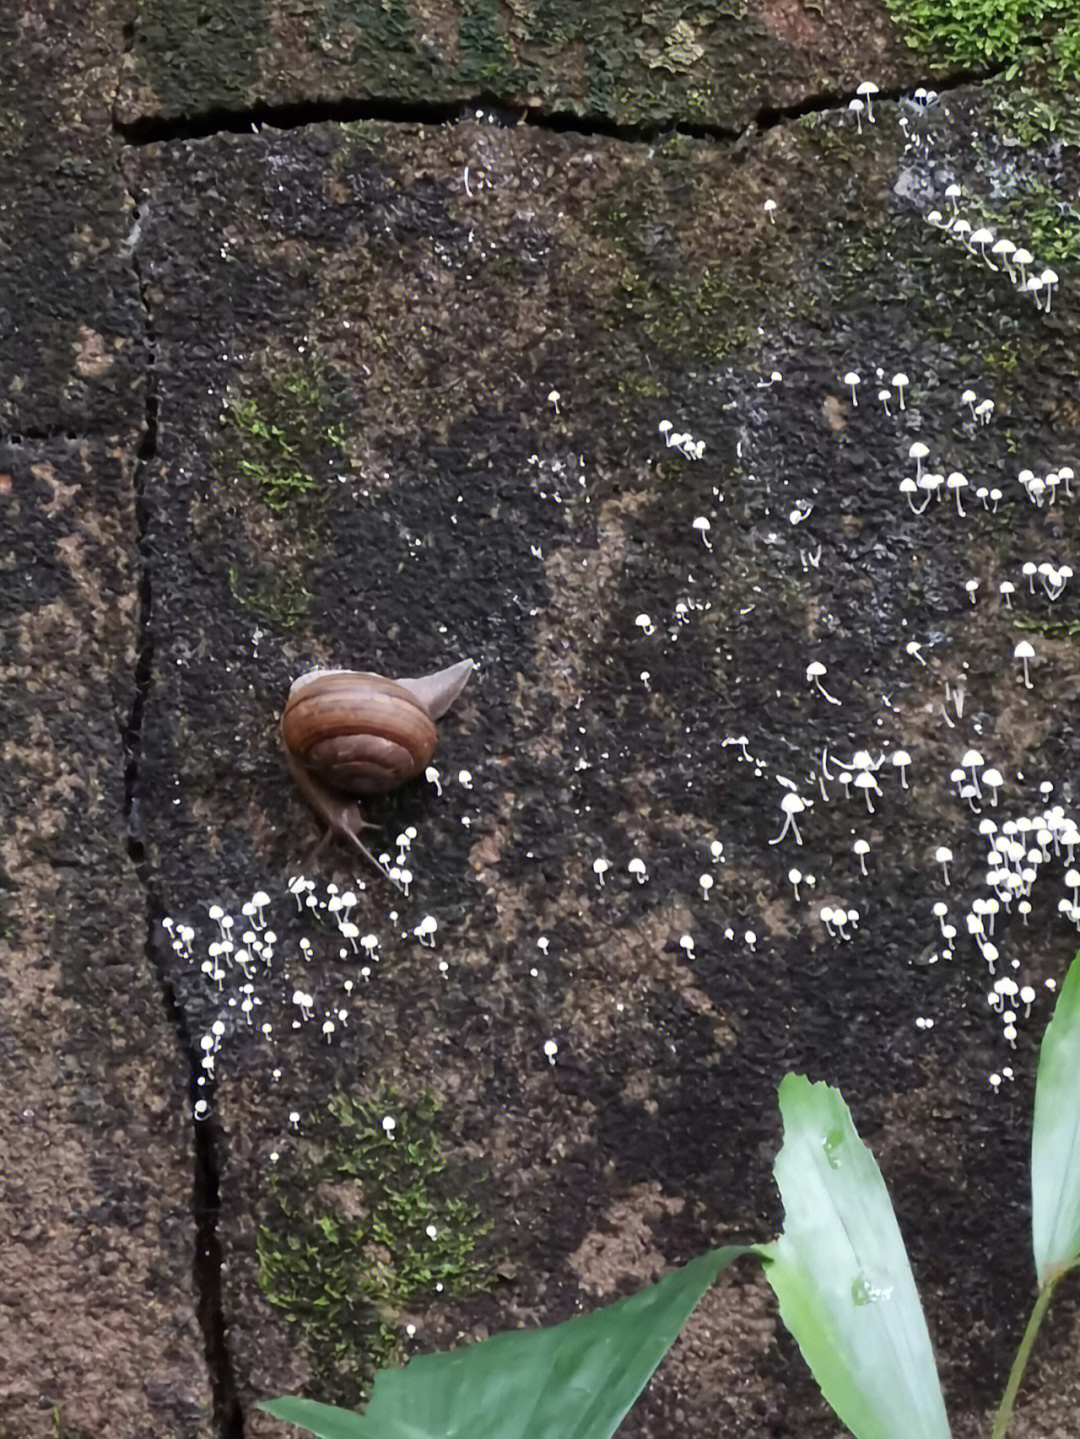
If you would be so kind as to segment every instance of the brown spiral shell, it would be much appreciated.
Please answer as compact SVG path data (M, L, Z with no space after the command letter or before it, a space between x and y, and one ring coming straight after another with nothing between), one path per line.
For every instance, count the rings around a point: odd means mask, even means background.
M336 790L349 795L381 794L421 773L429 763L436 745L436 726L414 696L395 681L371 673L350 671L327 671L303 676L293 684L282 717L282 733L285 745L295 761Z

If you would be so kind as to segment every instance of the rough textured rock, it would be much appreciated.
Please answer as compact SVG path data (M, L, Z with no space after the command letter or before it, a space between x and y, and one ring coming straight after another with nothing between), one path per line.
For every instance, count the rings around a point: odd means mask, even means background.
M283 1435L253 1404L283 1389L353 1404L379 1362L564 1317L643 1283L710 1244L775 1233L776 1082L791 1068L840 1085L889 1182L929 1316L957 1436L984 1432L1021 1330L1031 1286L1025 1165L1035 1049L1074 939L1061 854L1035 861L1028 913L998 908L994 974L967 927L988 895L985 822L1076 812L1077 580L1061 573L1075 547L1076 383L1076 106L995 85L882 103L858 125L843 101L865 74L896 90L928 81L881 6L528 7L257 3L35 3L0 19L0 177L13 240L0 249L3 313L4 886L0 894L0 1205L0 1425L21 1436ZM435 775L368 806L397 884L327 848L282 765L276 720L291 678L315 663L415 674L468 654L480 668L442 730ZM710 1293L621 1431L632 1436L836 1434L758 1272L745 1265ZM1075 1303L1064 1293L1043 1336L1016 1433L1066 1433L1077 1402ZM1049 301L944 226L955 211L1017 239L1062 273ZM1034 988L1010 1032L986 992L1002 973ZM908 501L897 485L915 466L969 479ZM1023 466L1059 480L1036 506L1016 479ZM794 790L809 805L782 837L781 799ZM1029 686L1011 653L1018 636L1035 645ZM885 761L857 786L858 750ZM1000 791L963 791L994 765Z
M0 19L0 72L6 96L0 118L0 183L4 196L8 241L0 252L0 338L0 434L41 437L84 435L117 429L141 418L144 373L143 322L125 243L134 220L116 166L109 130L109 106L115 89L122 18L106 0L84 5L55 0L49 4L5 7Z
M633 125L662 122L744 129L764 110L797 106L835 92L850 92L869 75L888 89L925 80L925 65L910 52L881 0L856 0L818 5L753 0L746 5L717 0L686 6L677 0L643 8L611 0L585 6L562 0L501 7L489 0L454 3L358 3L354 0L197 0L139 0L119 95L118 114L129 125L154 117L196 117L260 105L302 105L311 101L388 102L431 105L477 98L531 111Z
M0 1063L6 1110L0 1133L0 1333L3 1337L0 1426L19 1435L208 1435L209 1398L193 1295L192 1153L186 1064L165 1009L158 979L146 962L146 905L125 853L123 730L133 701L136 606L130 461L122 445L85 440L2 447L0 493L4 523L5 699L0 727L4 760L3 927L0 937Z
M146 951L146 898L128 860L125 777L130 755L125 740L135 701L139 595L134 475L145 410L145 320L126 242L133 218L109 135L109 107L116 84L122 20L116 6L57 4L6 6L0 20L0 68L5 96L0 124L0 181L5 226L0 258L0 532L3 536L3 667L2 920L0 924L0 1061L6 1106L0 1128L0 1430L12 1436L201 1436L210 1433L210 1394L194 1292L193 1138L190 1125L190 1067Z
M405 1108L429 1087L446 1102L437 1128L457 1161L483 1165L499 1255L493 1293L404 1309L420 1346L575 1312L587 1255L622 1263L624 1284L721 1238L767 1236L780 1219L768 1171L777 1142L774 1085L792 1067L839 1084L882 1160L923 1291L959 1433L972 1432L1002 1385L1029 1276L1025 1239L1026 1084L1049 1001L1041 996L1012 1053L986 1004L987 964L961 942L947 954L930 906L943 897L961 927L986 869L977 818L948 780L964 749L978 744L1008 776L1002 814L1073 797L1075 653L1065 638L1075 599L1000 601L996 584L1032 554L1061 560L1068 506L1036 510L1014 480L1023 455L1044 470L1074 453L1072 298L1058 295L1049 314L924 219L946 175L991 204L1009 133L990 96L971 93L934 109L883 107L862 136L846 116L774 129L743 156L681 136L655 147L497 127L326 126L147 148L128 168L148 217L139 248L161 365L161 445L147 478L157 648L140 775L155 884L171 917L198 927L194 945L161 953L194 1026L215 1047L213 1115L222 1135L226 1308L242 1397L293 1384L345 1403L361 1393L365 1325L315 1338L260 1280L260 1254L284 1242L269 1220L273 1193L290 1194L297 1226L322 1213L308 1168L335 1148L327 1098L395 1085ZM337 853L306 862L318 828L284 784L273 721L291 678L315 662L410 674L468 653L482 666L444 732L439 784L392 794L370 809L413 873L407 897ZM626 1423L627 1434L714 1433L719 1404L733 1433L834 1433L784 1337L759 1362L761 1296L743 1286L724 1380L696 1386L685 1355L706 1341L694 1329ZM1075 943L1055 911L1061 878L997 941L1041 991ZM232 913L257 889L267 892L274 953L205 979L215 901ZM916 517L896 487L919 437L971 477L970 494ZM885 766L876 801L837 776L857 748L886 752L910 750L910 774ZM1038 688L1025 690L1011 655L1014 617L1041 628ZM379 947L357 952L327 910L329 879L356 892L354 921ZM785 781L815 802L796 841L777 843ZM855 939L828 935L820 906L858 907ZM969 383L996 402L992 424L977 423L959 395ZM706 443L699 460L664 442L662 420ZM1026 173L1060 184L1060 158L1031 152ZM284 891L302 869L318 880L308 902ZM933 852L947 842L958 857L947 889ZM821 656L835 705L804 674ZM435 953L416 937L425 914L438 921ZM786 873L794 863L817 882L795 893ZM987 1079L1005 1064L1019 1077L995 1093ZM857 836L872 845L866 876L850 848ZM866 377L856 406L844 383L849 368ZM890 377L909 374L902 408Z

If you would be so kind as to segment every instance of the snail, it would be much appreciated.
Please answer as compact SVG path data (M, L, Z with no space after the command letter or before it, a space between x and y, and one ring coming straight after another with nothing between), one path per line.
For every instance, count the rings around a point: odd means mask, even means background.
M473 668L473 660L465 660L428 676L395 680L371 673L342 670L313 670L293 682L281 718L281 734L290 771L303 796L328 827L320 846L332 837L347 840L381 871L383 867L361 841L356 830L371 827L363 818L357 796L383 793L419 775L428 765L436 745L435 721L442 717L457 699Z

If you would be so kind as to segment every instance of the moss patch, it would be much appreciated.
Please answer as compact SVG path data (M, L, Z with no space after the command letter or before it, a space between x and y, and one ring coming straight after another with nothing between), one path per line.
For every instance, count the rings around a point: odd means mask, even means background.
M348 389L343 378L317 351L305 356L300 364L270 376L265 383L228 396L220 417L231 442L229 458L237 471L249 481L254 495L276 513L318 493L341 471L347 452L344 424Z
M306 588L301 575L291 572L280 573L263 567L251 568L232 565L228 572L229 592L241 608L256 616L288 629L296 627L306 617L312 598L311 594Z
M996 231L1010 235L1037 257L1036 270L1046 261L1067 264L1080 262L1080 210L1042 178L1033 176L1019 181L1014 193L1001 202L992 204L974 197L967 199L968 210L974 208L985 223Z
M1018 88L1011 84L1003 84L993 106L993 126L1000 138L1009 146L1026 148L1054 141L1066 147L1080 147L1080 102L1070 86L1042 83L1038 88L1025 84Z
M397 1319L403 1308L471 1295L490 1287L494 1271L479 1244L493 1227L444 1156L437 1132L438 1103L428 1094L408 1108L391 1089L365 1102L341 1095L331 1101L308 1149L274 1170L257 1239L261 1291L307 1341L317 1378L335 1402L353 1403L362 1397L376 1369L400 1357L401 1334ZM391 1132L383 1125L387 1116L396 1122Z
M1018 64L1028 51L1044 47L1048 40L1062 78L1080 76L1080 15L1073 0L888 0L890 13L904 31L909 46L941 54L946 60L960 65L977 66Z

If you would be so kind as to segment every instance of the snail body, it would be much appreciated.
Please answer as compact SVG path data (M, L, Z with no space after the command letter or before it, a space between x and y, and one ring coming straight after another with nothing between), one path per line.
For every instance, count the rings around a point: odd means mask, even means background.
M371 673L345 670L315 670L300 677L292 684L281 718L281 734L291 774L307 801L327 825L327 836L345 839L380 868L355 831L367 827L356 797L385 792L419 775L430 762L437 740L435 722L450 709L469 678L474 662L466 660L430 675L396 680Z

